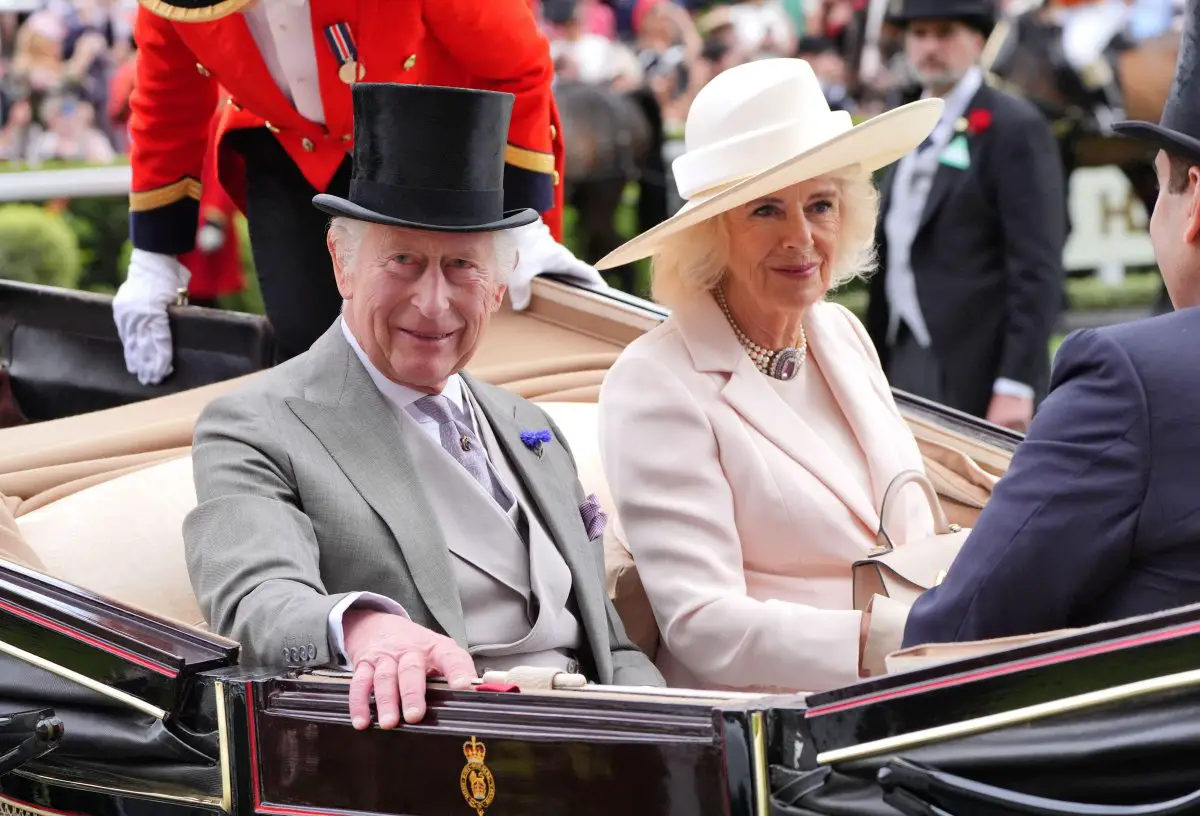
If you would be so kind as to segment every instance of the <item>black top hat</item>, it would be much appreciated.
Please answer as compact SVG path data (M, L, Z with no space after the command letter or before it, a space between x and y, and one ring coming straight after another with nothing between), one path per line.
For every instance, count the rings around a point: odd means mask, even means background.
M996 9L992 0L890 0L886 17L888 22L902 26L920 20L957 20L980 31L985 38L991 35L996 19Z
M1159 124L1140 121L1117 122L1113 127L1115 132L1138 139L1181 158L1200 164L1200 111L1200 78L1197 74L1197 52L1200 41L1197 17L1200 12L1196 0L1188 0L1185 18L1173 81Z
M189 22L198 23L212 21L236 13L249 4L253 0L139 0L140 4L153 14L177 22Z
M315 195L313 205L326 213L382 224L438 231L492 231L528 225L540 217L533 208L505 212L503 182L508 130L515 97L508 93L457 88L389 83L355 83L352 89L354 132L353 171L347 199L328 194Z

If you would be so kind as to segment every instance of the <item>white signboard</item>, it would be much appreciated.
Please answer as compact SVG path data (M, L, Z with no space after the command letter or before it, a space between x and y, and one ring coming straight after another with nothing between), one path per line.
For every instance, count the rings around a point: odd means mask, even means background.
M1071 176L1069 193L1072 231L1064 250L1064 262L1067 270L1095 270L1103 278L1119 282L1126 267L1154 265L1153 249L1148 234L1148 215L1125 176L1115 167L1079 168Z

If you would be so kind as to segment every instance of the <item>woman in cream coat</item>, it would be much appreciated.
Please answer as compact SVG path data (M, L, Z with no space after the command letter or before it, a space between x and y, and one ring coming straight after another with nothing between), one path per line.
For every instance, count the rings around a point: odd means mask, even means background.
M598 265L603 269L653 255L654 297L673 310L666 322L628 346L608 374L600 398L601 451L619 517L662 636L658 662L670 686L812 692L851 683L862 676L864 647L870 637L898 647L902 621L881 632L882 622L852 608L851 564L875 545L881 499L890 481L903 469L924 470L916 442L899 413L866 330L848 310L824 301L827 291L870 268L878 197L869 174L918 146L939 120L941 100L922 100L853 127L848 114L830 111L806 61L772 58L743 65L718 75L695 97L686 126L687 152L672 165L685 205L677 215L610 254ZM887 529L896 543L933 534L933 515L916 487L899 492Z

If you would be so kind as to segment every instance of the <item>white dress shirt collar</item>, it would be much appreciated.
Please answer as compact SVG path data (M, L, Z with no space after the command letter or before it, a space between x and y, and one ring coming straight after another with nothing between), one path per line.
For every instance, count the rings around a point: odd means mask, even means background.
M398 383L385 376L371 361L356 339L343 318L339 318L343 335L378 389L392 408L399 420L399 412L406 412L419 422L434 421L419 411L411 409L412 404L428 394ZM461 376L456 373L450 377L442 393L467 417L473 422L473 412L466 406L464 389Z

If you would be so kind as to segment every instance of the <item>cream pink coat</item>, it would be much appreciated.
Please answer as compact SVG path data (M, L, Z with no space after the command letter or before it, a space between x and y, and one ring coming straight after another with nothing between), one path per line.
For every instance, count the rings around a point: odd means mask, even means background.
M861 614L852 608L851 564L874 546L880 501L890 480L904 468L924 469L916 442L898 411L874 349L861 323L843 306L817 303L804 319L809 346L842 413L824 422L846 422L865 454L871 484L862 484L828 449L803 413L787 403L748 359L715 301L703 296L676 309L668 320L627 347L607 376L600 397L600 443L605 468L621 523L663 637L657 663L670 685L679 687L817 691L857 681ZM933 534L932 515L916 487L898 494L906 502L891 515L889 531L898 542Z

